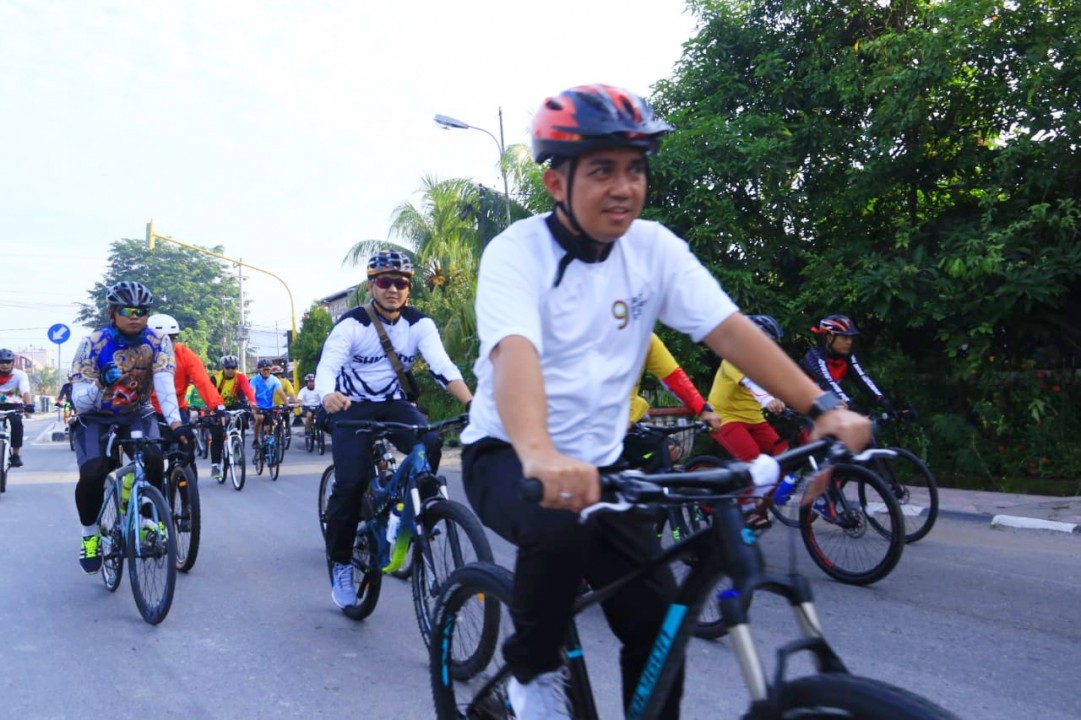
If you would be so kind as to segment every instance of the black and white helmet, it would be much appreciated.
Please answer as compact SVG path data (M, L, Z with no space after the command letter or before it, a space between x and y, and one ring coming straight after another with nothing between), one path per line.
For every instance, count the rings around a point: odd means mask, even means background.
M239 360L236 355L229 354L221 356L219 363L221 368L226 369L235 369L239 367Z
M414 268L411 260L406 254L395 250L381 250L369 259L367 266L367 275L369 279L387 273L399 274L411 278L414 274Z
M111 306L149 307L153 305L154 299L150 290L140 282L134 281L120 281L108 289L106 295L106 303Z

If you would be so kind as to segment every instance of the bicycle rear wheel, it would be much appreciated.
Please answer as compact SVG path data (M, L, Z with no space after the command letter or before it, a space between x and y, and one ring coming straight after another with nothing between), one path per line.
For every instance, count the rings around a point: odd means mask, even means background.
M265 452L263 444L258 445L260 446L253 448L253 461L257 475L262 475L265 459ZM265 436L264 438L264 444L265 442Z
M124 520L120 510L120 494L114 490L108 492L99 522L100 545L99 550L102 560L101 574L106 588L111 592L116 590L120 583L123 573L123 566L125 549L122 524Z
M6 438L0 438L0 493L6 492L7 477L9 468L9 464L8 449L7 445L8 441Z
M800 533L813 560L826 574L843 583L857 585L869 585L887 576L899 561L904 545L903 520L897 500L879 477L862 466L839 464L834 466L829 490L810 507L800 507Z
M957 716L926 699L903 689L876 680L845 674L830 673L803 677L783 684L779 689L781 718L805 720L817 718L827 719L848 718L852 720L958 720Z
M422 638L426 644L430 642L431 628L440 594L450 574L456 569L468 563L479 561L494 562L493 554L483 527L475 515L463 505L454 501L444 499L428 502L418 522L413 540L412 587L414 609ZM477 648L474 653L456 657L451 670L466 677L478 670L473 655L484 652L484 648ZM487 619L493 623L498 622L495 612Z
M246 464L245 449L242 436L232 436L229 441L232 448L229 475L231 483L235 490L239 491L243 489L246 478Z
M430 647L430 676L436 716L439 720L457 720L461 718L511 718L506 688L510 675L503 661L503 654L496 651L498 642L514 633L509 611L513 585L513 575L504 568L486 563L475 563L455 570L447 580L432 631ZM470 657L476 670L468 675L460 673L459 658Z
M280 471L280 451L281 445L275 442L273 446L268 450L267 454L266 463L269 475L272 481L277 481Z
M342 609L343 614L355 620L362 620L374 611L381 591L382 573L377 539L374 534L377 530L374 521L374 511L369 493L365 493L362 499L360 519L354 543L352 561L356 594L356 604ZM328 572L331 565L328 557Z
M318 432L317 439L318 450L320 455L325 454L326 448L326 434L321 428Z
M321 531L325 541L327 524L326 519L326 512L334 481L334 465L329 465L322 474L319 487L318 500L318 515Z
M928 534L936 522L938 511L938 491L936 478L930 470L919 458L909 451L902 448L888 448L897 454L893 457L874 457L870 466L886 483L900 504L904 521L905 543L916 542Z
M172 530L173 523L167 502L158 490L150 485L137 489L140 512L149 504L149 517L144 516L138 517L136 531L128 538L127 551L129 566L129 578L136 604L144 620L151 624L158 624L166 617L171 606L175 588L177 555L176 536Z
M167 479L168 498L173 520L173 524L177 547L176 564L178 570L187 573L194 565L198 554L201 531L201 516L198 483L188 466L175 466Z
M314 451L315 447L315 442L314 431L305 434L305 449L310 453Z

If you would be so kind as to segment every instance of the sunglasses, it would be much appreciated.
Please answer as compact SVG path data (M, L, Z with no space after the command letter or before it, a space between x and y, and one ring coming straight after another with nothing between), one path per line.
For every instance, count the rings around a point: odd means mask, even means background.
M119 307L116 312L122 317L129 318L141 318L149 315L149 309L145 307Z
M374 280L375 285L381 289L386 290L391 288L392 286L399 290L405 290L411 288L411 283L409 280L402 278L394 278L383 276L384 277L379 277Z

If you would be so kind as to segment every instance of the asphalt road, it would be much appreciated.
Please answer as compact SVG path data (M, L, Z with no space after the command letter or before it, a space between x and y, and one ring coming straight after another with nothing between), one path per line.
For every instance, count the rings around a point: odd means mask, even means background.
M50 424L42 418L29 421L26 466L12 471L8 492L0 498L0 718L431 718L426 653L416 627L408 583L386 577L378 607L368 621L354 623L332 607L316 513L318 478L330 458L307 455L295 441L276 483L250 472L242 493L209 480L209 464L202 460L203 542L195 569L179 580L171 615L156 628L141 621L126 578L116 593L106 591L99 576L84 576L76 563L80 531L74 505L74 455L65 444L33 441ZM819 573L788 529L777 526L762 538L767 558L779 568L793 560L813 581L819 611L829 639L853 672L891 682L929 697L963 717L1073 720L1081 715L1081 691L1076 683L1081 660L1081 538L1075 535L994 530L984 524L945 517L927 539L908 548L895 573L871 588L841 586ZM738 717L748 701L727 642L694 641L690 648L684 718ZM617 650L599 612L588 612L580 624L602 717L618 717ZM753 608L754 631L763 655L770 659L775 646L795 637L790 613L778 602L760 596ZM495 540L497 560L510 565L513 550ZM457 472L450 457L444 468L458 499Z

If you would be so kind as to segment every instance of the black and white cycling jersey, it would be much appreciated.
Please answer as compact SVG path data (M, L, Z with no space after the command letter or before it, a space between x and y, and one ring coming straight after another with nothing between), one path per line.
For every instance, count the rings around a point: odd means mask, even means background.
M316 373L316 390L321 398L332 392L340 392L355 402L381 402L406 399L406 394L395 371L382 346L379 335L364 307L357 307L342 316L325 341ZM462 374L447 354L432 318L407 305L401 311L399 318L393 323L383 320L385 330L405 369L410 370L419 354L428 363L430 374L444 387L453 380L462 380Z

